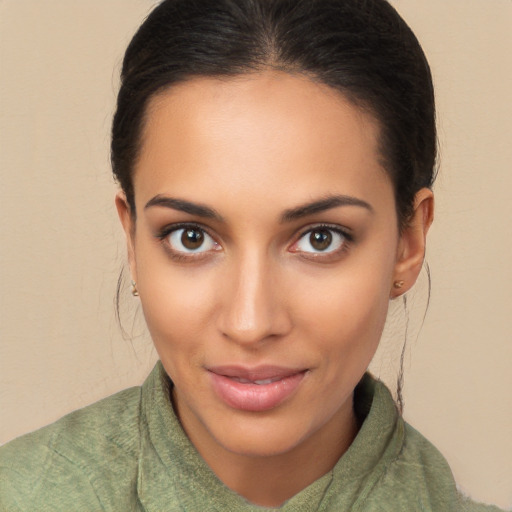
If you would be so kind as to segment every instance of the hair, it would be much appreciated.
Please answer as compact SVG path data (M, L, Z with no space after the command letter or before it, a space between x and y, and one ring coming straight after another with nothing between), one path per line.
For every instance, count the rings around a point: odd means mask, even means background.
M301 74L335 89L356 106L373 115L380 127L379 151L382 165L390 177L393 186L399 230L406 226L413 212L415 195L423 187L431 187L436 175L437 143L434 93L430 68L417 38L395 9L385 0L163 0L150 14L135 34L126 51L121 72L121 83L112 130L111 157L113 173L125 193L132 217L136 217L133 177L140 149L149 101L157 94L175 85L196 77L231 77L274 69L294 74ZM403 371L402 365L397 384L398 404L400 411L404 405L401 394ZM118 284L118 304L121 279Z
M380 124L380 156L393 184L399 228L403 228L412 214L415 194L423 187L431 187L435 178L437 144L434 95L431 73L427 60L415 35L393 7L384 0L164 0L150 14L135 34L126 51L121 72L121 82L112 129L111 158L114 175L124 192L132 214L136 216L133 182L133 175L140 149L148 103L152 97L176 84L198 76L228 77L272 69L304 74L337 90L353 103L371 113Z

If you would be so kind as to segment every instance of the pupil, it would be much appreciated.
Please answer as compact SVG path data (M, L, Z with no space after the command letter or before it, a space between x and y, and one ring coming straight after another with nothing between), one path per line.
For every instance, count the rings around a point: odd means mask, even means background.
M181 241L184 247L191 250L199 248L202 244L204 240L204 236L202 232L198 230L192 229L185 229L181 237Z
M331 245L332 241L332 235L329 231L325 230L319 230L317 231L313 231L310 236L310 242L313 248L317 250L322 251L326 249Z

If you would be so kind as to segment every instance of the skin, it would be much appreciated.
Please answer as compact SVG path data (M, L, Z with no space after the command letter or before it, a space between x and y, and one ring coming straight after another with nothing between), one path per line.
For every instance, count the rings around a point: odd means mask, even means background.
M161 361L174 383L173 402L185 431L209 466L227 486L260 506L278 506L330 470L356 437L358 426L352 407L353 391L375 353L382 332L390 300L412 287L423 263L426 233L433 217L432 191L423 188L416 196L414 215L405 231L398 233L393 187L378 158L379 124L328 86L303 77L273 70L225 80L201 77L187 81L151 99L134 180L136 215L130 211L122 191L115 200L127 238L131 274L137 285L146 321ZM257 413L229 407L214 391L208 367L227 364L248 365L270 364L307 370L296 390L275 408ZM196 253L184 253L179 231L162 236L177 223L199 225L207 235ZM355 198L367 205L340 204L299 216L301 206L335 196ZM310 231L320 225L347 233L328 232L333 241L324 251L311 244ZM204 217L197 211L181 212L182 203L161 200L163 196L214 209L219 218ZM392 286L396 280L405 281L401 290Z

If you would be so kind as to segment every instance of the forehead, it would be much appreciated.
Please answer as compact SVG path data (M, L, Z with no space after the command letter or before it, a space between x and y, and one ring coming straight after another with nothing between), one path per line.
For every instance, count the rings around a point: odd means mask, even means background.
M285 193L285 199L303 201L305 192L311 195L324 195L334 189L343 194L364 195L369 184L387 184L388 177L380 165L378 150L379 127L375 119L355 106L334 89L303 76L274 71L228 78L196 78L173 87L154 97L149 103L134 180L136 199L142 200L163 193L176 195L176 191L192 199L205 201L221 192L225 197L247 194L266 196Z

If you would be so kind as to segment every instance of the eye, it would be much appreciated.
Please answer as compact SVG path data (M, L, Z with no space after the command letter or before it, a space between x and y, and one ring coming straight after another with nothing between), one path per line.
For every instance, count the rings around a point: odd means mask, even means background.
M349 237L340 230L324 226L321 226L311 229L302 235L296 243L292 246L291 251L294 252L300 252L314 254L331 254L342 250L349 243Z
M190 254L197 253L202 253L214 250L218 250L219 246L204 230L197 226L186 226L180 228L174 229L167 234L167 243L172 250L179 253L186 253Z

